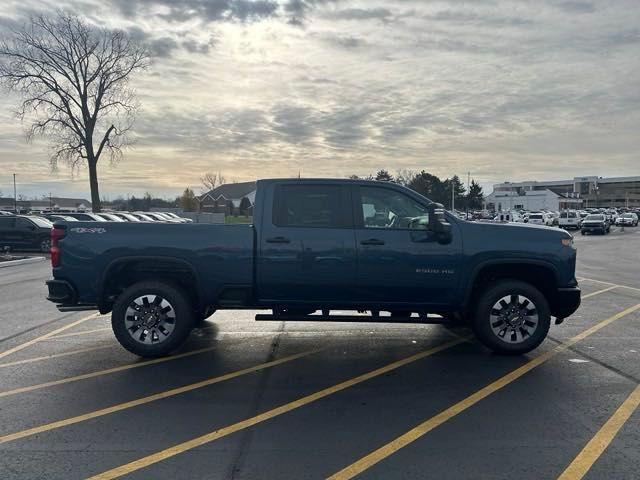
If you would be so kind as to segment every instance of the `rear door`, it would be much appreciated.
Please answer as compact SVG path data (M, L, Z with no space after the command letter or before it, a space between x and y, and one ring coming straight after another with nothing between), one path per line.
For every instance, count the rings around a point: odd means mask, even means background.
M381 302L387 304L401 303L433 305L450 305L458 286L458 272L462 245L459 233L452 223L452 242L448 244L438 244L434 233L428 230L428 214L427 207L402 191L390 186L369 186L362 185L354 187L354 212L358 258L357 282L358 286L357 297L367 303Z
M272 185L272 194L268 197L274 200L264 208L259 240L258 269L258 294L259 300L287 304L325 302L332 304L352 301L355 290L356 255L349 187L345 185L313 182L303 183L297 181Z

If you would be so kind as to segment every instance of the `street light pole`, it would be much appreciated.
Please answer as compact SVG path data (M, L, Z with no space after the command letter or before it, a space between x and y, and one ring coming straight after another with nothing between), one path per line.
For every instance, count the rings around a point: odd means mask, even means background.
M17 207L17 203L16 184L16 175L14 172L13 177L14 196L14 213L18 214Z

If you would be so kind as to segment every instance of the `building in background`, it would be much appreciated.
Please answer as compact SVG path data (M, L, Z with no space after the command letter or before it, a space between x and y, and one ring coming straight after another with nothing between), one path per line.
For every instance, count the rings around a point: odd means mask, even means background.
M640 207L640 176L626 177L612 177L608 178L593 176L575 177L571 180L512 182L506 182L494 185L494 191L485 198L486 209L503 210L521 208L528 210L538 210L542 208L553 210L560 210L570 208L615 207Z
M255 200L256 186L256 181L246 182L225 184L221 185L199 197L200 209L203 212L224 213L227 215L232 215L240 213L248 215L252 215L252 211Z
M20 212L33 211L54 211L58 212L85 211L90 211L92 207L92 203L84 199L79 199L60 197L49 197L39 200L18 200L17 207ZM9 211L14 211L14 198L5 197L0 199L0 210Z

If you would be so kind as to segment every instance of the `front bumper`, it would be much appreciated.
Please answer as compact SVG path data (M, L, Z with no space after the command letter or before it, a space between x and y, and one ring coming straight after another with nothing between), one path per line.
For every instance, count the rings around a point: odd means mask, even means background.
M557 324L561 323L563 319L568 317L574 313L579 308L581 301L581 292L580 288L576 286L577 287L568 287L558 288L551 303L551 314L558 319L556 321Z
M581 227L582 231L591 232L601 232L606 230L606 226L604 225L584 225Z

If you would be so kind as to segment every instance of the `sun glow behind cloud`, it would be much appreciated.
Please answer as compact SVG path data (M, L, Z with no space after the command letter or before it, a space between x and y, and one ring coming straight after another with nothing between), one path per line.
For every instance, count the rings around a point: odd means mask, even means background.
M328 1L146 0L100 2L67 0L61 5L87 16L93 22L124 29L147 43L155 56L153 68L135 82L142 108L136 123L136 143L118 166L101 165L102 191L107 194L151 192L169 195L197 182L204 171L222 171L226 177L241 180L272 176L342 176L369 173L379 169L423 169L444 176L469 172L484 184L505 180L556 178L585 174L614 175L638 174L640 111L640 10L635 2L528 1L431 2L417 1ZM16 100L6 96L0 100L0 170L5 194L9 191L9 173L15 171L34 190L52 188L58 193L87 191L83 173L73 184L63 169L52 186L49 181L45 144L38 142L28 146L10 111ZM61 6L60 2L13 2L3 11L0 26L22 21L27 14Z

